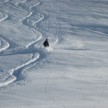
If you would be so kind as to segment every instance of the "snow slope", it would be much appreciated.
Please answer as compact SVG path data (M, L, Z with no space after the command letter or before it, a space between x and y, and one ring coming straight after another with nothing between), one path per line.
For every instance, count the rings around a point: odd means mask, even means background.
M48 0L0 0L0 108L60 108L107 108L108 106L108 67L108 10L108 0ZM49 39L50 47L46 49L41 45L47 37Z

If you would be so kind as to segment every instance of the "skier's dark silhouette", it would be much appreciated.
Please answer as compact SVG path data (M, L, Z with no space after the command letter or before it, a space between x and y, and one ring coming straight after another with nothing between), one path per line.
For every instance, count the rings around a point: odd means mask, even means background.
M49 44L48 39L46 39L43 44L45 48L46 47L49 47Z

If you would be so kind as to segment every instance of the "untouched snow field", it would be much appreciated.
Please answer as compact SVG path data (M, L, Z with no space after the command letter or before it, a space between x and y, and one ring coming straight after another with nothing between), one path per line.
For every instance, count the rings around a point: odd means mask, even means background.
M0 0L0 108L108 108L108 0ZM50 46L48 49L44 49L42 44L47 37L49 40Z

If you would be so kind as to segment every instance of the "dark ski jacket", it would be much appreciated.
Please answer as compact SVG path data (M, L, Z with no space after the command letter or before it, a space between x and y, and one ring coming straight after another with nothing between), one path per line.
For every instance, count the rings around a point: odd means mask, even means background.
M49 44L48 39L46 39L43 44L45 48L46 47L49 47Z

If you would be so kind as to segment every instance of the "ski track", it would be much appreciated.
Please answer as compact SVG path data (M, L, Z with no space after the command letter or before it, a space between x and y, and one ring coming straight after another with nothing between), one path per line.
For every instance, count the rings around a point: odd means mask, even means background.
M15 3L17 4L15 5L21 4L19 3L24 3L28 0L24 0L20 2Z
M37 34L38 32L38 35L36 39L32 41L28 44L27 44L25 49L29 51L30 50L31 52L31 49L35 49L36 51L37 52L32 52L32 58L25 63L22 64L16 67L11 69L7 72L4 72L4 75L3 73L1 77L0 75L0 87L2 87L10 84L11 83L12 83L20 79L18 74L22 74L21 73L20 71L24 70L24 68L31 66L37 62L37 60L40 61L46 57L45 53L43 49L34 48L34 46L38 41L42 39L42 34L38 31L36 30L34 26L39 22L43 20L44 19L44 15L40 15L43 17L40 17L37 21L33 21L32 26L32 28L31 28L34 33L35 33L35 29ZM14 42L11 41L5 37L1 34L0 36L2 45L0 47L0 52L4 51L4 52L9 48L11 49L13 45ZM40 4L40 2L39 2L35 4L34 5L29 7L29 14L27 16L20 20L20 22L23 22L21 23L29 27L29 23L28 25L29 22L27 22L27 19L31 20L30 19L32 15L33 17L34 13L34 8ZM20 4L26 4L28 0L23 0L25 1L17 2L14 4L18 7L20 7ZM0 22L1 22L7 19L8 17L8 15L5 15L1 20L0 18ZM3 2L10 2L10 0L6 0ZM22 10L26 10L24 7ZM3 54L2 55L3 57Z
M0 52L4 51L10 47L8 46L10 46L8 42L2 39L1 39Z
M0 45L0 52L7 50L10 46L9 41L8 43L5 39L1 38L4 36L0 35L0 39L1 37L0 42L1 40Z
M8 17L8 15L4 13L3 12L2 17L1 19L0 17L0 22L1 22L7 19ZM0 16L1 17L1 14Z
M7 85L15 81L16 80L18 80L16 75L15 77L13 74L13 73L19 70L20 69L21 69L29 65L30 64L31 64L36 61L39 57L39 53L37 56L31 59L27 62L21 65L16 67L16 68L11 69L9 72L5 73L5 78L0 77L2 78L0 79L4 79L0 82L0 87L6 86Z

